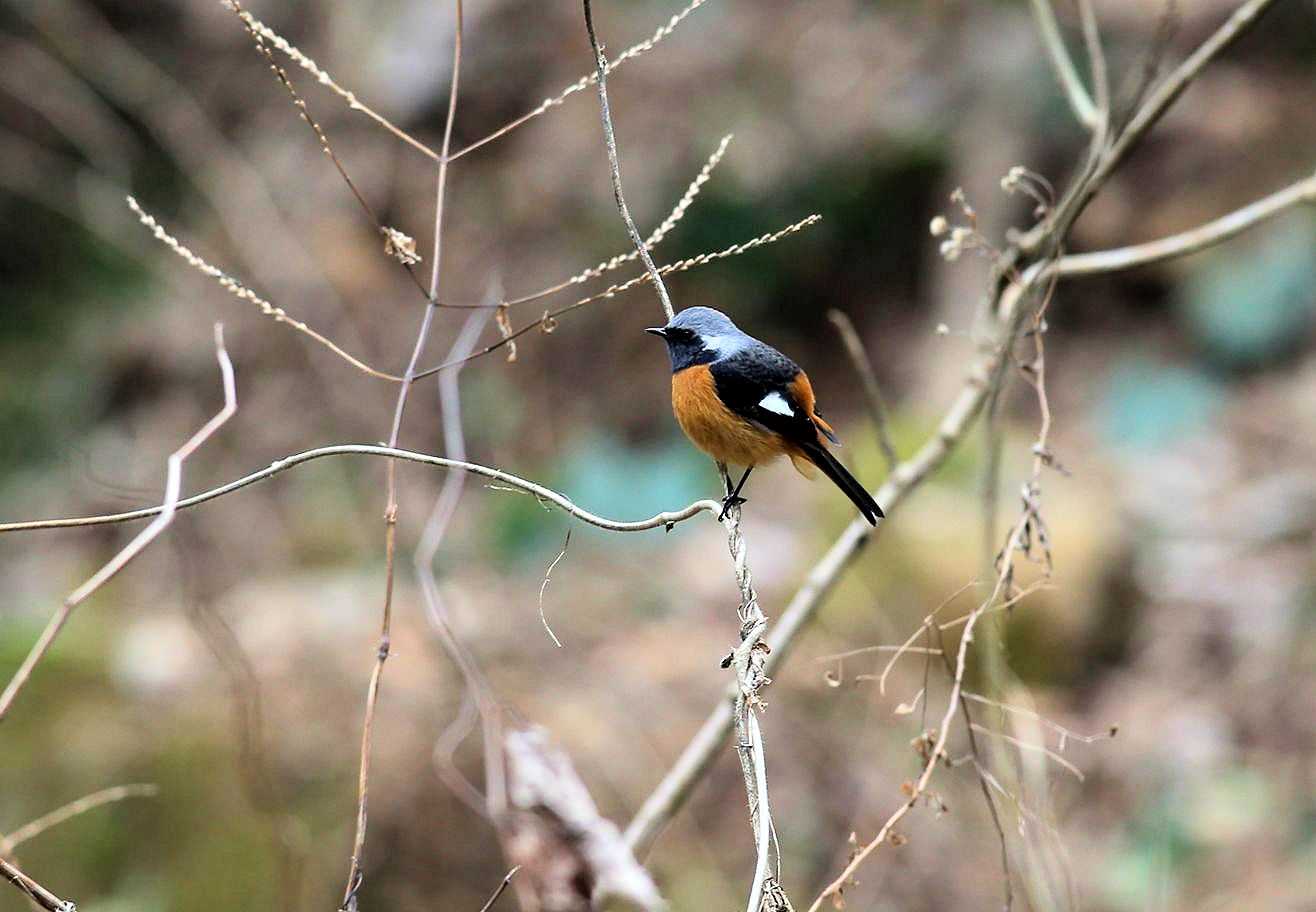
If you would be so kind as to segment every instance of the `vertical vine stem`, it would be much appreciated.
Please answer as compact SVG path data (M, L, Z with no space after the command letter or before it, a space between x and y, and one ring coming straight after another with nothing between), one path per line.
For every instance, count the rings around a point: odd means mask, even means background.
M675 315L673 306L664 283L645 244L642 240L625 201L621 180L619 159L606 87L607 63L604 53L597 39L592 19L591 0L582 0L586 27L596 64L597 82L601 118L610 166L611 179L616 203L631 240L648 273L649 279L653 284L666 317L669 322Z
M392 609L394 587L398 504L396 479L397 463L390 458L386 469L385 546L385 593L375 661L367 691L361 741L356 822L350 865L341 908L347 912L356 912L357 896L363 881L362 862L368 822L368 803L374 719L384 667L390 653ZM455 18L451 81L441 154L438 165L431 275L428 300L396 401L388 445L394 449L399 441L402 420L409 393L430 332L438 299L442 243L442 231L449 151L458 95L462 52L463 18L463 0L455 0Z

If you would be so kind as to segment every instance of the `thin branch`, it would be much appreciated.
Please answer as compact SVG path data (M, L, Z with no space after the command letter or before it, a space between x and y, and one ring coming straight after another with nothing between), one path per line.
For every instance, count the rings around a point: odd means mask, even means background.
M431 298L412 265L421 258L415 253L413 240L398 230L385 225L347 172L346 167L335 152L324 129L312 115L308 105L297 91L285 70L280 66L262 34L253 27L251 17L246 15L238 0L228 0L229 5L239 16L259 53L265 58L270 68L289 96L300 117L311 129L323 153L328 157L363 212L374 228L385 240L384 252L401 265L415 286L427 299ZM461 308L482 305L465 305L436 302L439 306Z
M600 114L610 166L611 178L616 204L631 240L640 257L653 284L668 321L674 319L675 313L665 285L638 231L624 198L619 159L606 88L607 60L595 34L591 10L591 0L583 0L584 17L589 40L595 57Z
M853 366L860 379L881 450L886 461L888 470L892 470L900 462L891 439L888 426L887 412L874 369L852 321L846 313L833 308L827 315L840 335Z
M1029 514L1025 513L1016 524L1002 553L1006 556L992 592L975 610L967 622L958 647L950 695L934 741L927 753L923 770L911 789L906 792L906 799L885 821L873 839L856 851L841 873L822 891L809 908L808 912L818 912L826 898L839 895L863 862L885 842L895 826L917 803L925 792L938 763L943 759L951 725L957 712L961 707L960 697L967 661L968 648L973 641L976 622L1001 595L1012 575L1009 557L1022 542L1028 525Z
M576 81L557 95L546 99L533 110L452 154L448 160L453 161L501 137L554 107L562 104L568 97L585 89L598 80L598 72L593 72ZM627 49L607 65L605 73L610 73L626 61L647 51L672 33L677 25L692 12L703 4L706 0L693 0L687 6L672 16L668 23L658 28L651 37Z
M764 887L768 877L770 835L772 823L769 807L763 741L760 727L753 706L746 705L744 710L748 727L749 742L744 750L752 756L754 792L755 799L753 807L756 829L756 865L746 912L759 912L762 902Z
M1097 120L1096 127L1103 132L1109 125L1111 114L1110 84L1107 65L1094 8L1091 0L1078 0L1078 4L1093 87L1093 96Z
M436 738L432 758L437 773L459 799L478 815L487 816L487 799L457 767L454 758L456 749L495 702L473 656L457 636L451 624L447 605L440 591L434 568L435 559L464 493L467 473L459 470L447 474L413 556L414 567L425 603L426 615L441 646L456 665L465 685L457 715ZM440 374L438 381L444 452L449 459L466 460L466 449L461 410L460 368ZM449 350L448 359L468 355L493 312L487 310L470 314ZM496 300L499 295L496 285L491 285L486 300Z
M647 519L632 521L615 520L602 517L576 506L570 498L539 484L487 466L377 445L343 444L309 450L277 460L267 467L211 490L179 500L174 506L181 510L218 498L307 462L324 457L350 454L376 456L428 465L444 469L464 471L531 494L540 501L557 507L580 521L607 531L632 532L671 527L704 512L716 514L721 510L720 502L708 499L696 501L677 511L663 512ZM164 507L150 507L127 512L75 518L28 521L0 524L0 533L113 524L158 516Z
M1097 123L1097 110L1080 76L1061 35L1050 0L1032 0L1031 5L1041 40L1071 108L1079 122L1090 129Z
M722 140L665 219L643 243L651 253L682 218L722 159L733 136L728 133ZM640 252L633 248L625 254L619 254L577 273L564 281L514 299L502 301L501 306L511 307L538 300L600 276L638 258Z
M995 801L992 796L989 781L989 772L980 760L981 754L975 732L973 719L966 698L966 692L961 689L959 699L961 714L964 721L974 767L977 774L980 788L999 842L1003 880L1004 894L1003 911L1010 912L1013 905L1013 887L1006 836ZM942 661L947 674L953 678L954 670L950 663L943 632L938 628L936 632L941 649Z
M541 329L548 333L556 328L559 317L592 303L614 297L618 294L650 280L650 275L646 272L621 283L610 286L602 291L555 310L548 311L540 318L507 334L502 338L464 358L454 359L416 373L413 379L417 380L492 353L535 329ZM657 270L661 276L683 271L718 260L736 256L753 249L775 243L820 221L821 215L813 214L789 226L731 246L720 251L704 253L668 264Z
M996 701L976 693L965 691L962 695L964 699L984 704L1008 713L1022 716L1038 723L1059 735L1059 741L1057 749L1063 751L1067 742L1071 740L1086 744L1093 743L1115 737L1118 731L1118 725L1111 725L1107 731L1089 735L1078 733L1051 720L1032 710Z
M151 512L156 518L96 573L69 595L51 619L0 697L0 720L4 719L18 694L25 685L37 664L42 660L75 608L111 579L148 546L169 526L179 506L182 463L236 412L237 404L233 367L223 343L222 325L216 323L214 330L216 353L220 367L225 400L225 406L187 441L168 457L164 503L158 508L153 508Z
M76 905L71 901L62 900L4 858L0 858L0 874L38 906L50 912L76 912Z
M1023 741L1010 735L987 728L976 723L972 723L972 729L976 732L992 737L998 738L1021 749L1041 753L1071 773L1081 782L1086 778L1083 772L1075 765L1044 745L1035 744Z
M303 323L292 318L281 308L277 307L231 276L204 260L166 231L154 217L141 208L133 196L127 196L126 200L129 207L137 216L140 222L152 232L153 236L194 268L217 281L224 289L240 299L257 305L262 313L308 336L363 372L375 377L395 382L401 382L402 378L376 369L347 353L330 340Z
M549 625L544 612L544 597L551 578L551 574L558 564L566 555L570 542L571 530L568 529L561 551L550 564L546 571L539 593L538 606L541 623L547 633L558 648L564 648L561 642Z
M386 466L385 549L385 586L380 629L374 664L367 690L361 740L356 825L350 864L341 908L348 912L356 912L358 894L363 881L362 863L368 820L368 803L374 719L383 671L390 654L392 609L394 589L398 503L396 477L398 463L390 458ZM397 448L404 412L419 360L426 345L437 306L442 246L442 233L449 146L456 112L462 54L463 22L463 1L454 0L455 25L454 29L451 80L442 151L438 166L429 294L421 322L396 401L388 443L389 448Z
M134 797L154 797L160 791L154 784L127 784L104 789L85 796L62 806L32 821L5 835L0 835L0 857L12 855L14 848L54 827L100 806Z
M1062 277L1082 276L1130 269L1197 252L1229 239L1299 204L1316 204L1316 174L1215 220L1181 233L1146 243L1103 251L1062 256L1054 265L1053 272Z
M339 85L328 72L273 30L244 10L230 3L250 31L259 35L309 73L320 83L344 99L350 109L364 114L397 138L438 163L444 158L428 146L404 131L360 101L355 94Z
M921 647L906 647L898 645L884 645L879 645L857 648L843 652L816 657L814 662L827 662L840 660L861 655L885 652L905 652L920 655L941 655L941 650L935 648ZM921 633L923 628L919 628Z
M521 866L517 865L512 868L504 877L501 882L478 912L488 912L506 889L511 882L514 876L521 870Z
M1077 216L1133 148L1200 73L1205 66L1246 32L1274 4L1276 0L1247 0L1201 45L1157 86L1153 89L1126 126L1112 142L1108 151L1100 157L1090 178L1084 184L1072 217Z

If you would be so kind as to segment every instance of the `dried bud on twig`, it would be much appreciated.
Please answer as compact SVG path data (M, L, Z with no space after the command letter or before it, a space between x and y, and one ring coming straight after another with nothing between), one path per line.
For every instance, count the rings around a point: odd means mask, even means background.
M389 256L408 266L417 264L423 258L417 253L415 239L396 229L385 225L381 230L385 237L385 252Z

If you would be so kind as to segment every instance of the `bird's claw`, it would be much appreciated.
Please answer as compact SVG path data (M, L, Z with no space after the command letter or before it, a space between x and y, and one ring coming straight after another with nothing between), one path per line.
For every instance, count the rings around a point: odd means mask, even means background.
M722 509L718 517L719 522L724 521L729 510L733 507L737 507L747 503L746 499L734 494L729 494L722 499Z

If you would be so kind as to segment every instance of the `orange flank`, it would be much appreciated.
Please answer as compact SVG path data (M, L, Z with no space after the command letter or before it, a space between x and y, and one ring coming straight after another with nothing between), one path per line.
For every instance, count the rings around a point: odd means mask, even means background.
M750 467L767 463L783 455L789 456L794 467L806 478L816 478L817 471L812 461L800 448L777 433L757 425L729 410L720 400L708 365L694 365L672 375L673 411L683 431L697 447L717 461L736 466ZM814 395L807 378L802 373L791 385L792 394L798 404L805 407L814 423L830 433L830 427L813 413Z
M730 411L720 400L709 367L704 364L686 368L672 375L673 412L684 432L697 447L719 462L748 467L768 462L785 453L785 444L780 435L759 427Z

